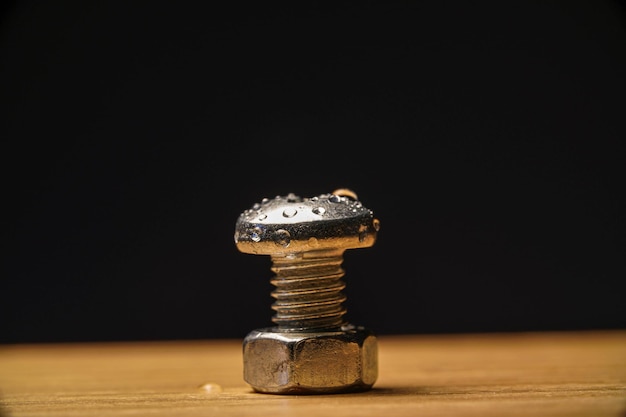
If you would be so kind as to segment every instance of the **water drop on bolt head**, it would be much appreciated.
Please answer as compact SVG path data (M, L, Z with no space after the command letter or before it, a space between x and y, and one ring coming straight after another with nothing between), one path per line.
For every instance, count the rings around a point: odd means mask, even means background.
M286 208L283 212L283 216L287 218L290 218L296 215L297 214L297 210L294 208L289 207L291 208Z
M282 229L278 230L277 230L273 238L275 243L280 246L285 247L289 246L289 245L291 241L291 237L290 233L286 230Z
M261 240L261 236L263 232L262 229L258 228L254 228L251 234L251 240L255 242L259 242Z

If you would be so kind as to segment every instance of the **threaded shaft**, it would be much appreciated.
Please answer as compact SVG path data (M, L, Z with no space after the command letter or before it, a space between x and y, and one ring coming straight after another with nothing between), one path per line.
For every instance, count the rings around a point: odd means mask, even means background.
M312 330L340 328L345 323L342 317L347 312L341 304L347 299L341 292L346 286L341 279L345 273L341 266L343 259L343 250L326 250L299 253L282 256L272 256L272 271L276 274L271 282L276 288L271 294L276 300L272 306L276 313L272 319L281 330Z

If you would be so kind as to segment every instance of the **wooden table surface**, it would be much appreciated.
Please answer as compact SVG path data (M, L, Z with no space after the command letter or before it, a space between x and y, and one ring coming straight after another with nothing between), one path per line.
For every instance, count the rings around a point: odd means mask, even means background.
M626 331L583 332L389 336L379 336L379 378L371 392L352 394L304 396L288 396L253 393L242 379L241 340L221 340L160 342L0 345L0 417L36 416L163 416L174 417L197 416L463 416L567 416L626 416Z

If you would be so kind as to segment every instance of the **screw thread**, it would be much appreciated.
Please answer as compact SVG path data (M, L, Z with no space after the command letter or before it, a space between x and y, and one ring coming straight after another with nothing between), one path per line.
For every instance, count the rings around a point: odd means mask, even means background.
M347 310L341 304L347 299L341 292L346 286L341 279L345 274L341 266L343 259L343 250L325 250L297 253L284 256L272 256L272 270L275 274L271 282L276 288L271 294L276 300L272 305L272 309L276 312L272 320L282 330L293 331L304 330L335 329L340 328L345 324L343 317Z

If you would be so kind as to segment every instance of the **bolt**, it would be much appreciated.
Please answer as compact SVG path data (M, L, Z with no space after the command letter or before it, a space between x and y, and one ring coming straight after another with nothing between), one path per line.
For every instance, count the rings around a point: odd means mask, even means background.
M241 214L236 223L234 238L237 248L244 253L271 256L274 290L271 294L275 301L271 308L276 312L272 318L275 326L251 331L243 340L244 379L257 392L280 394L321 394L364 391L372 387L378 375L377 340L373 332L361 326L355 326L344 320L346 309L341 305L347 298L341 293L344 288L342 263L344 250L371 247L375 242L380 224L371 211L363 206L354 192L347 189L338 189L331 193L304 199L292 193L272 199L266 198Z

